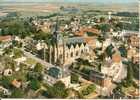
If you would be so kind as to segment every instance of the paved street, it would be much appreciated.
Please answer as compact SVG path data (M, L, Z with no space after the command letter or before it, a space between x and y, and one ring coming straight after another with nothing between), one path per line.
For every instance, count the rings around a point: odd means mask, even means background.
M50 67L55 66L37 57L29 52L26 51L22 49L22 50L26 56L35 60L40 63L44 66L46 67Z

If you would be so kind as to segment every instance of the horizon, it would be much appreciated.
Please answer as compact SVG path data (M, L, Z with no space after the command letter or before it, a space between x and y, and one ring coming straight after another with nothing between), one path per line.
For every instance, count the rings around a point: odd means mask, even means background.
M53 3L57 2L64 3L62 2L67 3L86 3L84 2L91 3L138 3L139 0L122 0L124 1L120 0L99 0L101 1L97 0L85 0L87 1L83 0L1 0L0 2L3 3L35 3L40 2L41 3L48 2Z

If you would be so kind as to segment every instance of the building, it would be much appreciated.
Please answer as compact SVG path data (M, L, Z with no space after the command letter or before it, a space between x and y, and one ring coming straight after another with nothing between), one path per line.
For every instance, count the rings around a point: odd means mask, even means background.
M107 85L111 83L111 79L109 78L104 74L100 72L93 70L90 72L89 80L90 78L90 82L91 81L98 85L102 87L106 87Z
M13 43L11 42L13 38L11 37L13 36L8 35L6 36L0 36L0 43L1 41L0 45L0 49L2 49L8 47Z
M11 84L15 87L18 88L22 87L21 86L21 81L14 79Z
M117 52L113 54L112 57L112 61L115 63L120 63L122 60L121 55Z
M11 76L13 72L12 69L5 69L3 75L6 76Z
M49 33L51 32L52 24L51 22L43 22L43 24L39 25L39 27L38 28L44 32Z
M9 95L7 96L11 95L11 92L7 89L2 86L0 86L0 93L3 93L5 95Z
M135 35L131 35L129 39L129 42L132 47L139 47L139 38L137 34Z
M137 53L137 54L133 56L132 61L133 59L133 63L139 63L139 53Z
M60 34L58 30L58 26L56 22L56 25L55 25L52 39L55 41L55 45L53 45L50 52L50 56L49 56L50 58L49 62L52 63L58 63L64 65L62 64L71 63L73 61L77 58L79 58L82 53L86 53L89 52L89 47L87 43L85 41L83 37L75 37L67 38L69 37L64 37ZM53 57L55 58L52 58Z
M10 42L12 40L12 36L8 35L6 36L0 36L0 41L3 42Z
M127 51L127 57L128 59L133 61L134 63L138 63L139 61L139 51L135 48L129 48Z

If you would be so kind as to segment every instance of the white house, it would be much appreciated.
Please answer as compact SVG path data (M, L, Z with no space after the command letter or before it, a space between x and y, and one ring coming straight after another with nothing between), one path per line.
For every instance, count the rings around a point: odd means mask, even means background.
M11 92L7 89L2 86L0 86L0 92L1 92L5 95L11 95Z
M4 72L4 76L11 76L13 72L12 69L5 69Z

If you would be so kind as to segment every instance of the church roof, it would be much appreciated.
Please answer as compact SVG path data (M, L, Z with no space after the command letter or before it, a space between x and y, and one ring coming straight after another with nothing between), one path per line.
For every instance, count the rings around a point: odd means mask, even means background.
M84 38L80 37L75 37L71 38L68 38L66 42L68 43L66 44L79 43L84 43L85 42Z

